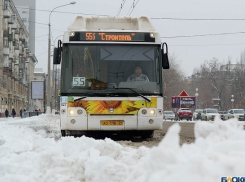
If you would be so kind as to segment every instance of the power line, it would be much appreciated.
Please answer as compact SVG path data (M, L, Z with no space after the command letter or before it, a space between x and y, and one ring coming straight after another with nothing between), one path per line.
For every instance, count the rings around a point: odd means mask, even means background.
M66 32L64 31L63 31L55 29L50 29L53 31ZM35 27L43 29L48 29L48 26L47 28L43 27L35 26Z
M137 2L135 3L135 0L133 1L133 3L129 10L127 14L129 17L131 14L132 13L139 1L139 0L137 0ZM131 10L131 12L130 11ZM132 10L131 9L132 9ZM129 12L130 12L130 13Z
M122 0L122 2L118 11L117 15L115 16L119 16L121 11L122 10L124 5L126 1L127 0Z
M36 56L37 57L38 57L48 52L49 51L46 51Z
M48 25L49 24L43 23L42 23L31 21L27 21L30 23L40 24L44 25Z
M45 23L41 23L33 21L28 21L26 22L32 23L45 25L49 25ZM1 16L2 16L4 15L0 15ZM24 23L23 20L22 22Z
M192 21L245 21L245 19L241 18L230 18L232 19L228 18L165 18L157 17L153 17L150 19L155 19L160 20L158 19L167 20L177 20Z
M154 19L171 20L176 20L197 21L245 21L245 18L173 18L157 17L153 17L150 19ZM79 12L73 12L57 11L52 11L58 13L75 14L89 15L104 16L108 16L110 15L102 14L87 14ZM18 9L26 9L30 10L35 11L51 12L51 10L39 9L34 8L18 7ZM135 8L139 0L134 4L135 0L134 0L133 5L130 7L132 8L134 7ZM121 1L125 3L126 0L123 0ZM2 5L0 5L0 6L4 6ZM129 9L129 11L128 14L130 11ZM47 23L46 25L48 25Z
M223 33L211 34L207 34L193 35L187 35L175 36L163 37L159 37L162 38L181 38L196 37L210 36L223 35L227 35L240 34L244 34L245 32L235 32L231 33Z
M48 36L48 34L44 34L46 35L42 35L34 37L28 37L31 38L37 38L45 36Z
M186 47L190 47L194 46L192 47L201 46L223 46L238 45L244 45L245 43L233 43L229 44L212 44L198 45L175 45L167 44L170 46L175 46Z
M67 14L77 14L88 15L103 16L110 16L108 15L103 14L105 15L102 14L87 14L79 12L73 12L59 11L52 11L53 12ZM22 9L26 9L34 11L39 11L46 12L50 13L51 11L51 10L47 10L41 9L32 8L18 7L18 8Z

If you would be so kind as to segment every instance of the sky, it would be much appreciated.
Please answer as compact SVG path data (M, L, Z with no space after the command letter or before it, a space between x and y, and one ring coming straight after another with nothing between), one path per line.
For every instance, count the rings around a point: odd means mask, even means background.
M122 2L125 2L120 12L119 16L127 16L131 13L131 17L147 16L152 19L153 24L155 28L160 34L162 38L162 42L167 42L169 47L169 54L174 56L182 71L188 76L192 74L194 68L198 68L206 60L210 60L215 57L222 63L226 63L229 58L233 64L239 61L241 52L245 50L245 43L244 14L245 0L239 0L230 1L226 0L207 0L203 1L197 0L143 0L105 0L101 1L95 0L76 0L76 4L62 7L57 9L51 15L51 22L52 44L61 37L75 16L79 14L94 15L102 15L117 16ZM67 0L37 0L36 7L36 56L38 60L36 67L41 67L45 72L47 71L48 47L48 18L51 10L58 6L71 3ZM136 5L134 9L131 8L134 1ZM155 18L171 18L169 19L153 19ZM40 10L49 10L43 11Z
M161 182L186 181L190 182L223 181L222 178L231 177L244 177L245 159L245 133L239 122L234 119L226 121L222 121L217 118L214 123L200 121L195 124L195 143L179 145L179 136L180 128L179 124L172 125L163 139L156 147L148 148L143 146L136 148L122 145L110 139L98 140L86 137L64 137L60 138L59 125L59 119L57 115L42 115L24 119L16 118L0 118L0 181L8 182L13 181L24 182L28 181L37 182L79 182L83 181L90 182Z

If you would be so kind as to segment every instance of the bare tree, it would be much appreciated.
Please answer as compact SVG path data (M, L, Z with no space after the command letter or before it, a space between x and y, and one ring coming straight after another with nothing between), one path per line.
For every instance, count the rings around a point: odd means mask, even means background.
M170 69L168 70L164 70L163 73L163 87L164 105L164 109L167 110L171 110L172 106L172 102L171 97L179 94L183 89L183 81L184 75L182 71L180 70L179 66L176 62L177 58L173 55L169 57L170 67Z

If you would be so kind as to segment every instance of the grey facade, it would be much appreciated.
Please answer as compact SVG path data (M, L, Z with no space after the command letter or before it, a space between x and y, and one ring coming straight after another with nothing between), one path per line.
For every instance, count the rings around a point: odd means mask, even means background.
M29 24L29 27L27 27L29 31L29 46L30 50L34 55L35 53L35 27L36 11L35 12L36 6L36 0L12 0L14 3L19 13L22 18L26 18L26 11L29 11L29 18L30 19L26 20ZM29 8L29 9L26 8L30 7Z

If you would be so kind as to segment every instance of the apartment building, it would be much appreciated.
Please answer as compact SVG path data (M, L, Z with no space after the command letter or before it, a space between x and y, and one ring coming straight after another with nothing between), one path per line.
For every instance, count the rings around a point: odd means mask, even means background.
M0 107L1 117L7 108L10 112L14 107L18 115L20 108L27 108L30 104L28 102L30 95L30 82L34 77L34 67L37 62L35 55L31 53L28 47L29 41L29 34L12 0L0 0L0 14L2 15L0 19L0 84L0 100L1 98Z
M26 27L28 32L29 32L29 38L30 36L29 42L29 46L30 50L34 55L35 53L35 38L34 40L35 34L35 28L36 10L35 12L36 6L36 0L12 0L14 3L23 22Z

